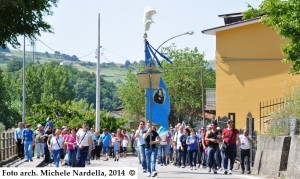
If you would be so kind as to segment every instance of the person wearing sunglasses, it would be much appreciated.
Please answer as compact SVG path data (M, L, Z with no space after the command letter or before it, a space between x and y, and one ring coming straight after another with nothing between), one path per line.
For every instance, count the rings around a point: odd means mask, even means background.
M143 173L146 173L147 171L146 161L145 150L145 141L143 135L147 130L145 128L145 123L144 121L140 121L138 129L137 129L135 134L135 138L137 138L137 144L138 146L141 159L142 169L143 167Z

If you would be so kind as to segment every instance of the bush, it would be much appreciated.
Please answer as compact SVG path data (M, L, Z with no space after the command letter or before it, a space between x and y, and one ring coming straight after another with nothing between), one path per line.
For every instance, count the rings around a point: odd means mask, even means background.
M271 115L271 118L270 123L267 128L266 134L270 136L278 136L289 135L290 133L290 121L289 119L293 117L299 118L300 116L300 89L298 88L294 90L292 94L293 98L293 100L289 102L286 102L284 107L283 109L279 109Z
M5 131L5 127L3 123L0 123L0 133L4 132Z

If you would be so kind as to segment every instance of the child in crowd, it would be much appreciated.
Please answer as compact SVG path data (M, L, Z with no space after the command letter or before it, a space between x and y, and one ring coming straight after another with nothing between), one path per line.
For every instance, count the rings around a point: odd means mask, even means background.
M128 144L129 143L128 138L125 134L124 136L124 140L123 138L122 144L124 155L124 157L126 157Z
M119 156L120 146L120 139L118 137L114 137L112 142L113 142L114 153L114 157L115 159L113 160L118 161L119 160Z

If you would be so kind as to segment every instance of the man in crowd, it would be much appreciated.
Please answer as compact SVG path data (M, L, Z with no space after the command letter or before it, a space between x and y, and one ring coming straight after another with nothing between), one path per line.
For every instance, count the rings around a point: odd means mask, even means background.
M43 126L40 124L37 125L37 130L34 132L36 145L37 149L37 158L40 158L42 156L43 158L44 154L44 148L45 140L44 142L45 137L44 135L45 133L43 129Z
M248 130L244 130L243 134L239 135L240 142L240 146L241 164L242 174L246 173L245 172L245 157L246 159L247 174L249 174L251 173L250 168L250 161L251 161L250 157L250 153L252 141L251 135L250 137L249 134Z
M15 138L17 146L18 153L18 157L20 158L24 158L24 144L22 142L22 135L24 128L24 124L21 122L19 122L18 125L18 127L15 131Z
M145 123L146 122L140 121L138 129L137 128L135 136L138 140L137 139L137 144L138 146L140 155L142 167L143 169L143 173L146 173L147 171L146 161L145 150L145 141L143 135L143 134L146 130L145 127Z

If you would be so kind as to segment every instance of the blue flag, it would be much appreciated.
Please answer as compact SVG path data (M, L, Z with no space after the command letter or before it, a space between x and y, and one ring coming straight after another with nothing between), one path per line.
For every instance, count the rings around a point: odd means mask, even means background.
M147 119L151 119L150 106L152 107L152 122L156 123L162 126L167 129L169 129L168 117L170 112L170 99L168 93L168 92L162 78L160 78L160 81L158 89L151 89L147 89L146 94L147 99L146 106L146 115ZM151 90L152 90L152 94L151 95Z
M165 128L162 126L160 126L158 130L157 129L157 133L160 135L158 136L162 136L168 134L169 130Z

